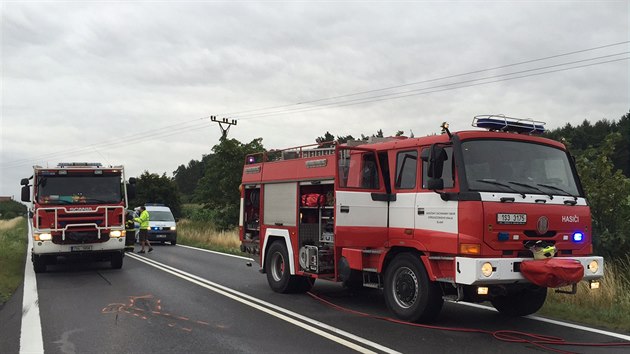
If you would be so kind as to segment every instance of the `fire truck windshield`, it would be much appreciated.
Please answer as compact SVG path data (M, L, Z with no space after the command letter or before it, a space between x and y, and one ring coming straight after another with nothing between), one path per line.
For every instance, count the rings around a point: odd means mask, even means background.
M568 155L565 151L550 146L521 141L507 140L470 140L462 142L462 152L467 182L470 190L483 191L567 195L576 196L580 195Z
M102 203L118 203L122 200L121 181L120 175L102 175L98 176L90 175L57 175L53 176L39 176L36 187L37 202L44 204L79 204Z

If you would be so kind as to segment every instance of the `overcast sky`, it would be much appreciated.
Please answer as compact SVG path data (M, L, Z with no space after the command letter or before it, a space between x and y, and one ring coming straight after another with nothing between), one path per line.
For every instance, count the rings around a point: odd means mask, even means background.
M31 176L33 164L52 166L61 161L97 161L114 165L125 165L128 177L147 171L171 176L176 167L210 152L220 137L220 128L207 117L211 115L239 120L228 135L245 143L261 136L267 149L309 144L328 130L335 135L374 134L379 128L388 136L399 130L419 136L437 132L441 121L449 121L452 130L469 130L474 114L502 114L545 121L550 128L607 118L615 121L630 110L629 70L630 10L628 1L563 1L311 2L224 2L112 1L68 2L1 1L1 32L0 195L13 195L19 200L19 178ZM553 56L558 57L516 65L508 65Z

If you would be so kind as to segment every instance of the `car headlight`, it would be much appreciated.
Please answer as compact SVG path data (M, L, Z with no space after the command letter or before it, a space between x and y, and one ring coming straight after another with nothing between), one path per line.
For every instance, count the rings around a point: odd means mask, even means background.
M122 231L118 230L114 230L110 232L110 237L117 238L123 236Z
M40 241L48 241L52 240L52 235L49 233L44 233L40 234L35 234L35 240Z
M588 268L592 273L597 273L598 269L599 269L599 265L597 261L595 260L593 260L589 263Z
M170 230L174 230L173 231L177 229L175 228L177 227L174 226L170 227Z
M482 265L481 270L482 274L486 277L490 277L492 275L493 271L493 267L491 263L487 262L486 262Z

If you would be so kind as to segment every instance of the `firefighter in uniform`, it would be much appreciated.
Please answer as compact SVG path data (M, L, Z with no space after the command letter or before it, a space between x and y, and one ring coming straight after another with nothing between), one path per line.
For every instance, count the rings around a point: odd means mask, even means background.
M125 227L126 232L125 243L125 252L133 252L135 243L135 225L133 211L127 211Z

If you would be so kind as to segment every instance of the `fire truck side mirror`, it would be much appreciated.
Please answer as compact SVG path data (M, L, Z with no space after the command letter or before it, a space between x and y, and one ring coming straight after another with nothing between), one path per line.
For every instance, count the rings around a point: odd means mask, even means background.
M22 178L20 184L23 186L28 186L29 182L29 179L27 178Z
M428 190L439 190L444 188L444 182L442 176L444 162L449 158L442 146L434 144L428 149L421 150L421 159L425 162L427 162L427 175L428 179L426 185Z
M128 199L134 199L136 196L136 185L131 183L127 185L127 195Z
M30 189L27 182L27 185L23 185L22 189L21 190L21 201L26 202L30 202ZM27 181L28 183L28 180Z
M442 176L444 161L448 159L448 157L443 147L436 144L433 144L428 152L428 167L427 176L431 178L440 179ZM424 156L422 156L423 160L426 161Z
M428 178L427 183L427 189L432 190L439 190L444 189L444 183L443 179L439 178Z

